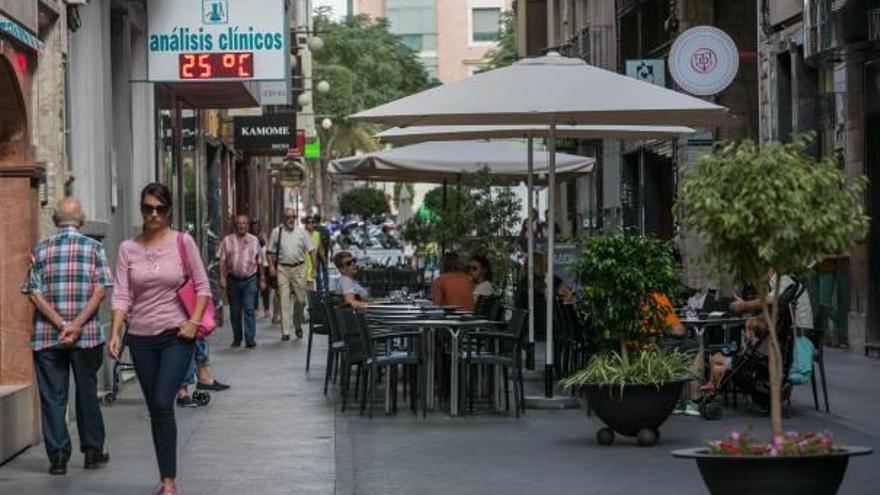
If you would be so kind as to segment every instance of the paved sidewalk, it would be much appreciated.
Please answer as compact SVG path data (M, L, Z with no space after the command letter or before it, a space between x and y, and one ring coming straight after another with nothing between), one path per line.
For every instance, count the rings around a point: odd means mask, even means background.
M318 362L307 377L304 372L306 340L280 343L280 332L263 322L258 327L258 348L251 350L229 348L231 330L222 327L211 339L212 369L219 379L232 385L231 390L213 394L210 406L193 409L177 408L179 435L179 486L183 494L213 495L276 494L333 495L335 481L333 404L322 395L325 338L316 338L313 353ZM109 439L110 464L94 472L82 469L82 456L77 452L72 456L67 476L57 477L46 474L48 466L42 445L30 449L0 468L0 493L36 495L49 494L97 494L136 495L147 494L159 479L152 445L147 411L137 382L130 382L115 405L103 408ZM78 449L78 441L74 438L74 449ZM70 431L75 437L75 424Z

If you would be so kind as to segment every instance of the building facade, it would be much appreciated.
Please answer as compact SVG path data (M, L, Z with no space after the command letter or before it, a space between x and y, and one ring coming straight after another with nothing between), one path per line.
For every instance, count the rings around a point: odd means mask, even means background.
M880 34L880 1L812 0L789 0L769 1L761 0L760 5L759 42L760 64L760 136L762 141L789 141L796 133L815 132L816 138L811 150L815 155L834 156L848 176L866 174L871 181L866 199L869 214L875 218L880 207L880 169L874 164L880 156ZM880 258L875 254L880 246L880 230L876 221L872 221L868 238L853 249L848 255L826 259L816 267L817 274L812 284L814 304L828 329L827 338L833 344L843 345L858 353L877 353L880 337L880 312L874 303L880 295Z
M365 14L375 18L387 18L390 24L390 30L411 48L417 51L430 79L445 83L455 82L485 68L487 53L497 45L502 14L512 8L512 0L357 0L355 14Z

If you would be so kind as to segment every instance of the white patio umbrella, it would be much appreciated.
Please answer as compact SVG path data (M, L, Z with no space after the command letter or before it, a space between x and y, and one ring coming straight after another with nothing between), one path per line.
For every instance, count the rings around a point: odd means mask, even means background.
M533 357L535 340L534 261L534 219L534 184L532 170L533 151L532 140L536 137L546 137L549 133L549 125L444 125L434 126L396 127L377 133L375 137L389 144L408 144L421 142L469 139L499 139L528 138L527 221L528 239L527 243L528 317L528 357ZM673 126L581 125L583 126L557 126L557 137L581 139L606 139L629 140L672 139L684 134L691 134L697 131L689 127Z
M725 107L616 73L588 65L582 60L551 53L546 56L522 60L509 66L481 73L457 82L437 87L352 115L353 120L389 124L403 127L426 125L547 125L549 150L548 225L555 225L554 203L556 130L558 125L676 125L710 127L735 124ZM553 372L553 297L547 297L547 337L545 379L546 396L552 396ZM548 231L548 247L547 294L552 294L555 229L551 227Z
M504 181L517 182L528 180L529 170L523 160L527 153L525 144L512 142L446 141L422 143L334 160L329 164L328 173L355 179L382 181L441 182L458 179L463 173L486 169L493 176ZM591 158L565 154L557 154L556 172L564 178L572 177L592 171L595 160ZM549 160L541 159L535 165L535 173L546 175L549 171Z
M378 133L374 136L387 144L409 144L432 141L525 138L546 136L549 131L548 125L493 126L469 125L445 125L435 126L394 127ZM557 137L580 139L606 139L629 140L670 139L683 134L690 134L697 131L689 127L677 126L639 126L606 125L602 126L557 126L556 131Z

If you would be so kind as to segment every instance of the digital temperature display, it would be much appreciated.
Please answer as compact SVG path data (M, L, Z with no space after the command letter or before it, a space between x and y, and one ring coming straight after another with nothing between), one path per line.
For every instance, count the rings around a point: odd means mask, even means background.
M212 79L243 79L252 78L254 74L253 52L211 52L209 53L182 53L178 55L179 67L179 78L185 80Z

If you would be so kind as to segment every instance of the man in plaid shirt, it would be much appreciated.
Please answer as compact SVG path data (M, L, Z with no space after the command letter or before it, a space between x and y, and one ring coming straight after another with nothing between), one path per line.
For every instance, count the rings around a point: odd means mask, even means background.
M95 469L110 459L104 451L105 430L97 394L97 373L103 361L105 339L97 318L96 312L105 295L105 288L113 285L103 245L79 232L86 219L80 203L76 198L69 197L59 201L52 219L60 230L57 234L39 243L34 250L32 267L22 287L36 308L34 315L34 329L31 340L41 401L43 436L52 474L65 474L68 460L71 454L71 443L65 416L68 399L69 372L72 368L76 389L76 414L81 450L85 455L85 469Z

